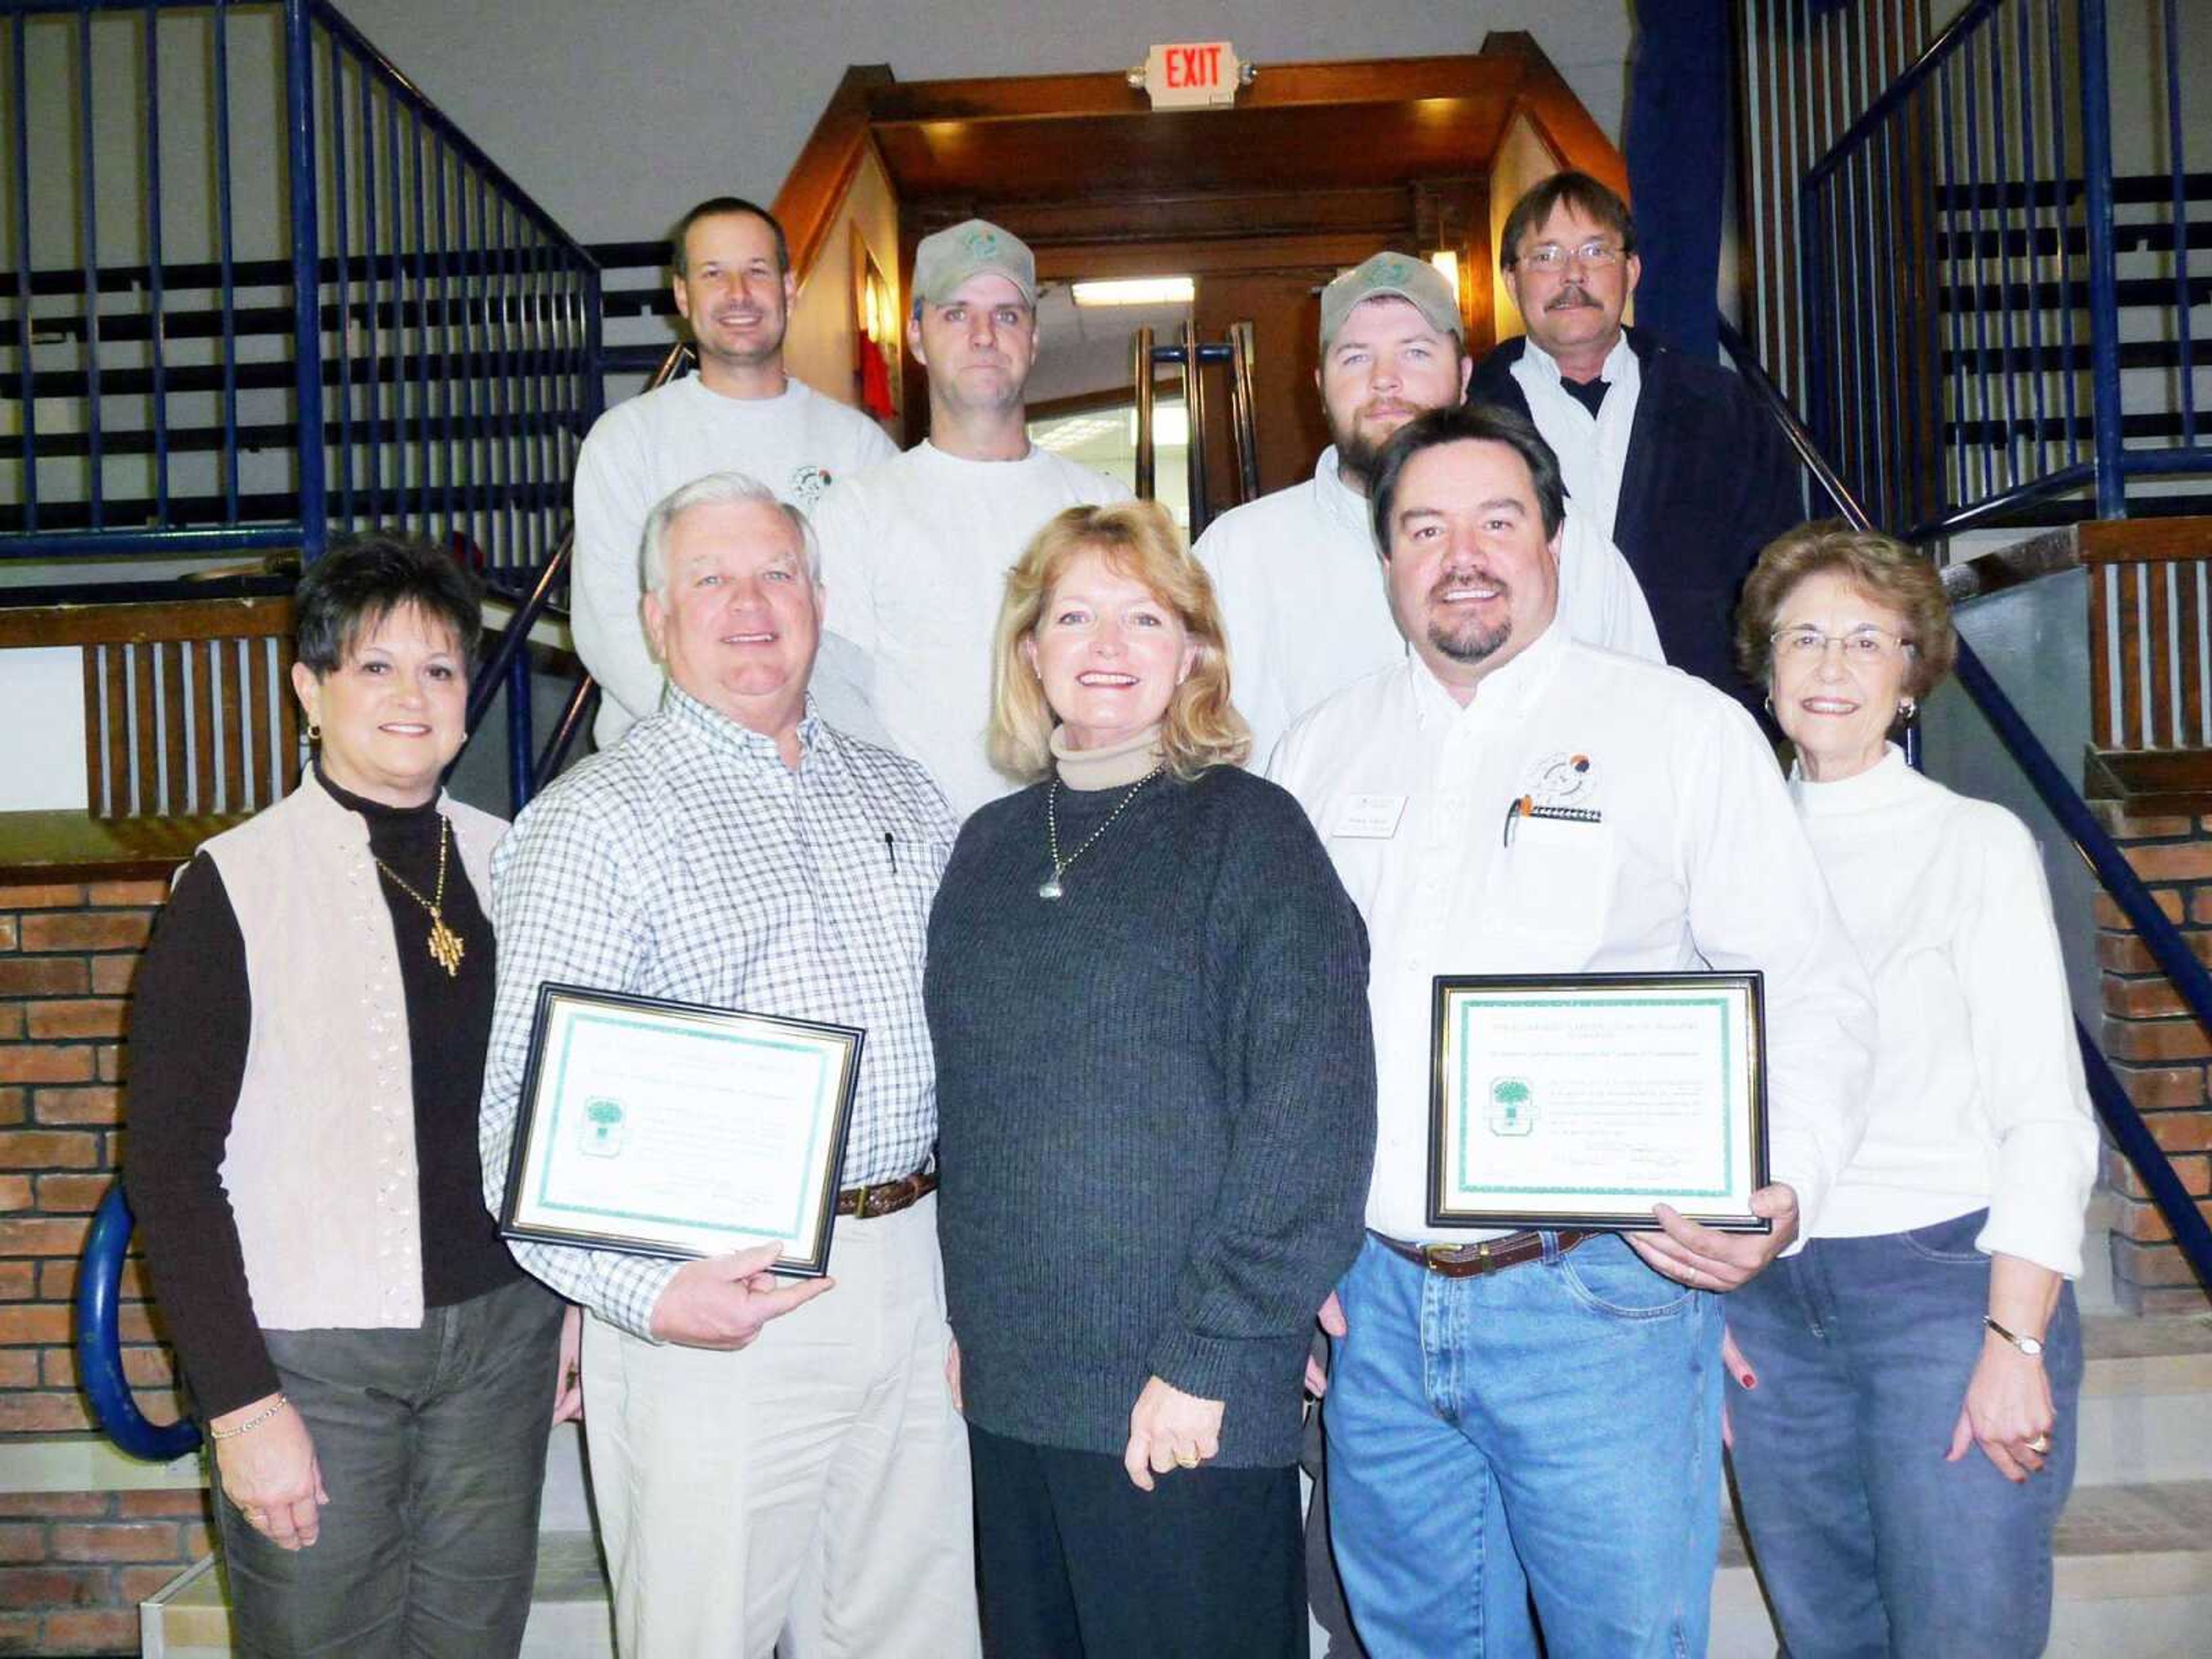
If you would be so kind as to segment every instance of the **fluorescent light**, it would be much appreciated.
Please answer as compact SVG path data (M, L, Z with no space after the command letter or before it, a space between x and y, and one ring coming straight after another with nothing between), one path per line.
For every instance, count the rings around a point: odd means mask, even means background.
M1194 299L1194 282L1188 276L1074 283L1072 287L1074 302L1080 307L1097 307L1188 304Z
M1451 250L1439 250L1430 255L1430 262L1443 276L1455 296L1459 291L1459 264L1456 252Z

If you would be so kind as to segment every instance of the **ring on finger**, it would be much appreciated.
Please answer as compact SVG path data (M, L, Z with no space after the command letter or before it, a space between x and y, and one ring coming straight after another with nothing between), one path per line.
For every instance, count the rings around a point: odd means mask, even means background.
M1178 1449L1174 1455L1174 1461L1178 1467L1188 1469L1196 1468L1201 1461L1199 1455L1194 1451L1187 1449Z
M2039 1455L2046 1455L2051 1450L2053 1442L2048 1433L2039 1433L2023 1443L2026 1449Z

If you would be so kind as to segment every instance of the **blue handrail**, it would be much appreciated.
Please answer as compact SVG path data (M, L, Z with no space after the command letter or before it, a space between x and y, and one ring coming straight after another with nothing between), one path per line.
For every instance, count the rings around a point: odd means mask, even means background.
M2119 906L2200 1024L2212 1032L2212 978L2066 776L1963 635L1957 640L1956 677L2112 900ZM2200 1279L2212 1287L2212 1231L2079 1018L2074 1022L2094 1103ZM1781 427L1800 459L1848 522L1863 532L1878 527L1739 333L1723 318L1719 335L1748 387Z
M165 1462L189 1454L201 1443L201 1431L188 1418L167 1425L154 1425L141 1413L122 1367L118 1327L119 1279L133 1227L133 1217L119 1180L109 1190L97 1209L82 1254L75 1297L76 1345L80 1379L99 1425L123 1452L143 1460Z

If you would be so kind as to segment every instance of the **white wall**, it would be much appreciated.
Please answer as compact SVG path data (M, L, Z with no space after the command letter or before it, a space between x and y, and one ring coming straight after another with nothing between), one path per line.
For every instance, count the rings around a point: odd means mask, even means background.
M1631 26L1627 0L1372 0L1354 7L1330 0L1224 0L1210 8L1139 0L1109 8L1073 0L990 4L980 0L903 0L785 6L717 0L656 0L613 7L600 0L493 0L463 7L444 0L339 0L343 11L560 222L586 241L657 235L690 202L722 191L772 197L848 64L888 62L902 80L1122 69L1141 61L1152 41L1227 37L1262 70L1272 62L1474 52L1493 28L1530 31L1607 131L1618 136Z

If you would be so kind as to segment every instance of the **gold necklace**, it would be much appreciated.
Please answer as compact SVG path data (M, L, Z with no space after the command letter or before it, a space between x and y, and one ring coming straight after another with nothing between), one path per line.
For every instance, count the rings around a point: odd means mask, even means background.
M447 871L447 857L451 835L450 823L441 816L438 868L434 897L427 899L382 860L371 854L378 868L404 894L426 908L433 922L427 939L429 953L451 978L456 977L465 951L465 941L444 920L441 914Z
M1060 856L1056 820L1056 800L1060 781L1055 773L1048 793L1048 848L1053 871L1037 890L1039 897L1051 902L1063 897L1065 891L1063 878L1067 869L1101 837L1140 793L1164 769L1157 764L1130 788L1108 817L1077 849L1064 860Z

